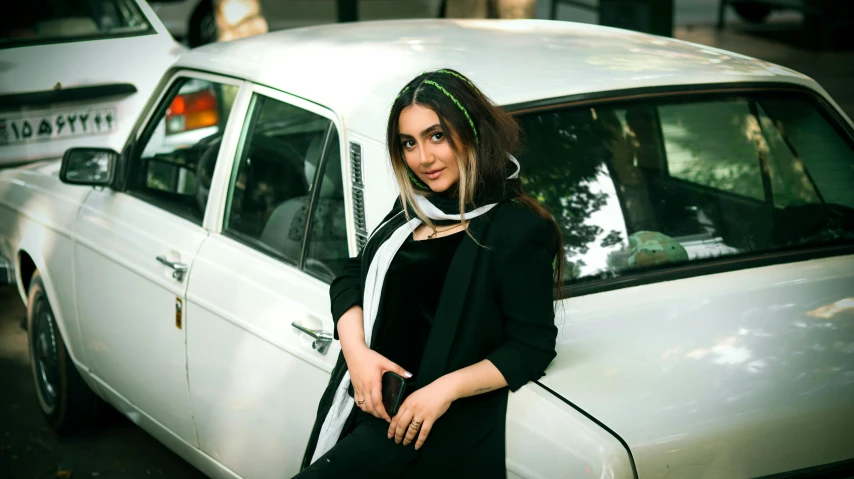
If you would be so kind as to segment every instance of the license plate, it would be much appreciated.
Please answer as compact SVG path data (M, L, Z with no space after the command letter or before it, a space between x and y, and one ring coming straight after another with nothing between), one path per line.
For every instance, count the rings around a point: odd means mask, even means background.
M110 133L117 130L117 114L115 106L98 109L81 109L52 112L29 113L20 115L0 115L0 145L47 141L66 138Z

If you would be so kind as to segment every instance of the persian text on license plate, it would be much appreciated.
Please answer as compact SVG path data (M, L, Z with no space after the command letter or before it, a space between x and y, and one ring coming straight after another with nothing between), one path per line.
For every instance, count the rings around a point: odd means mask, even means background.
M60 139L71 137L110 133L117 129L117 120L116 107L100 109L82 109L51 113L46 112L20 115L0 115L0 144L12 144Z

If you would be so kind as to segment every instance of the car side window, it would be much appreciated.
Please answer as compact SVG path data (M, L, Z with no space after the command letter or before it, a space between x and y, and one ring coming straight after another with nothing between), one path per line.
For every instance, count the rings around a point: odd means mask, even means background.
M239 87L195 78L179 78L171 87L143 132L133 149L130 166L131 170L127 188L130 193L161 208L200 224L203 219L215 164L230 111Z
M796 183L804 186L803 193L811 201L814 195L820 195L820 199L827 203L843 205L854 209L854 195L851 190L854 167L851 160L851 147L821 112L806 102L796 99L774 98L762 102L763 123L770 132L772 125L780 133L777 148L785 152L786 158L792 159L792 169L796 174ZM784 150L783 145L792 147Z
M747 100L662 105L657 108L661 124L669 174L673 177L761 200L764 196L762 179L757 158L757 143L761 138L756 130L758 125L750 114ZM741 121L729 121L736 117Z
M339 136L333 129L322 174L318 177L319 187L311 217L311 227L309 233L304 270L330 283L343 267L349 257L349 251L347 239L346 220Z
M761 172L764 164L767 171L774 204L781 207L820 201L815 187L812 183L801 160L792 150L761 104L745 99L658 106L658 112L661 122L669 173L672 177L682 179L724 191L761 200L765 199L765 186ZM703 132L703 135L691 135L691 132Z
M275 99L255 94L231 180L223 231L244 243L326 280L331 280L348 256L339 138L333 123L327 118ZM306 232L306 223L310 218L311 228Z
M525 148L519 155L525 192L540 200L557 219L563 232L568 265L564 283L596 282L684 265L742 256L758 257L766 253L854 243L854 146L850 132L809 95L758 93L674 97L581 107L563 107L518 115L526 139Z

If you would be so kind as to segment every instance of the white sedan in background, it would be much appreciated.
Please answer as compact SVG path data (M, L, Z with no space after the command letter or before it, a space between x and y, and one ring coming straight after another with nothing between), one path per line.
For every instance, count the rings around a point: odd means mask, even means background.
M59 156L70 147L85 145L121 149L127 139L133 125L164 72L186 49L175 41L144 0L84 0L48 5L41 1L15 2L14 12L5 16L0 27L0 63L4 66L0 79L0 167Z
M356 254L396 198L384 137L388 109L400 88L420 71L451 67L469 75L487 95L518 117L526 143L519 155L524 187L552 211L564 231L568 266L563 288L556 292L557 356L544 377L511 394L507 417L507 467L509 478L662 478L841 477L854 467L854 127L820 85L795 71L735 54L665 38L594 26L542 21L402 21L341 25L284 31L190 51L166 74L121 152L92 148L70 149L63 159L0 172L0 256L28 307L31 360L41 408L50 425L63 431L78 425L104 400L211 477L288 477L298 471L319 399L341 348L333 339L327 284L348 257Z

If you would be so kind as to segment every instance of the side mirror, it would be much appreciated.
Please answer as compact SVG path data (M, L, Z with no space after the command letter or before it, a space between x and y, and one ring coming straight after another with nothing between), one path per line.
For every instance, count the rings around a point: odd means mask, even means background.
M77 185L106 186L113 182L119 154L112 149L102 148L87 148L70 148L64 152L60 172L60 180L65 183Z

